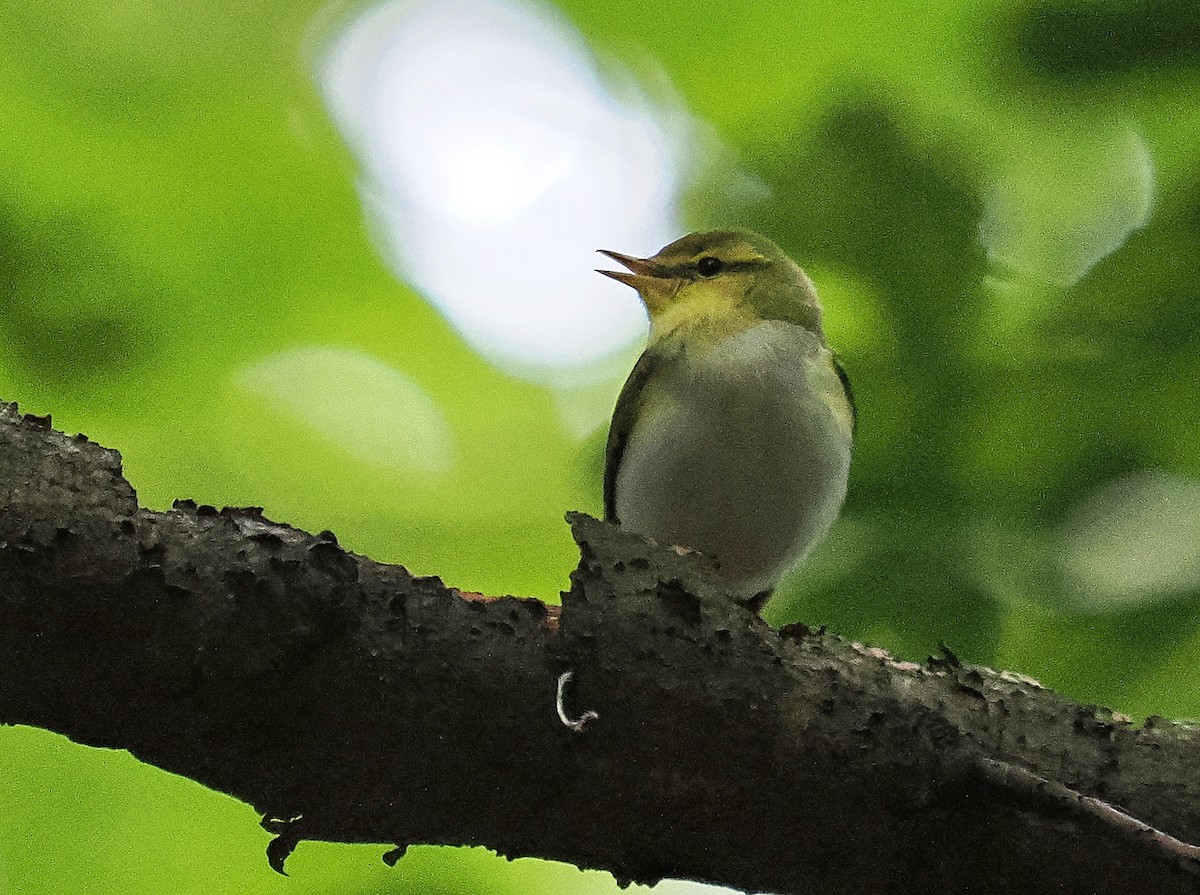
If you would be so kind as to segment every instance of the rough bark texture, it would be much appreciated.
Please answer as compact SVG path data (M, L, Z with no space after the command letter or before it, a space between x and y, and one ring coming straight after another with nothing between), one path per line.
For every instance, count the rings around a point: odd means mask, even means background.
M1200 824L1200 732L1160 721L1138 729L1104 709L1073 703L1018 675L959 665L950 655L920 667L832 636L772 628L724 596L698 558L678 555L584 516L571 517L582 557L560 615L526 598L469 599L439 582L344 552L329 533L312 536L245 509L219 511L185 502L166 514L142 510L121 472L119 455L0 403L0 723L39 725L86 744L117 748L251 803L279 834L270 855L278 867L297 840L485 845L509 856L540 856L610 870L622 881L685 877L774 892L1198 892ZM562 724L555 709L556 681L565 670L575 673L563 692L567 713L599 712L579 733Z

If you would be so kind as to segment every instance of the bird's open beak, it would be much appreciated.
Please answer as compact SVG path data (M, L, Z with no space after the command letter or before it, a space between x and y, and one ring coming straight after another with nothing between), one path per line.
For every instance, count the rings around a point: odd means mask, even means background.
M678 279L670 274L664 267L653 258L639 258L609 250L597 250L602 254L612 259L627 268L629 272L623 271L597 270L597 272L630 286L637 290L652 316L663 308L678 289L680 284Z
M643 259L609 250L602 250L598 252L616 261L632 272L601 270L597 272L638 289L638 282L647 278L657 278L663 275L661 268L650 259Z

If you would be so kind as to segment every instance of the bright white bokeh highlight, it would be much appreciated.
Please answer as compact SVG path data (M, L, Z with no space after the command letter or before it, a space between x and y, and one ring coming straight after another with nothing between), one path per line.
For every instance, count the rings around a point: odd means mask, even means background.
M620 90L601 72L582 38L556 10L539 4L496 0L392 0L366 9L344 27L323 55L318 75L326 101L361 166L360 189L379 248L396 272L423 292L480 354L513 373L556 383L597 376L585 371L643 336L646 317L633 292L595 274L597 247L648 254L678 236L676 196L684 150L676 113L654 108L624 80Z
M1059 564L1071 594L1079 604L1098 610L1116 610L1164 599L1200 592L1200 480L1147 470L1111 481L1096 488L1075 506L1064 523L1060 541Z
M1140 131L1120 128L1084 136L1073 134L1059 142L1033 147L1028 154L1013 160L990 192L979 234L992 265L1004 275L1067 288L1087 274L1097 263L1120 248L1131 235L1146 224L1152 212L1156 187L1155 169L1151 151Z
M423 478L440 475L452 468L456 453L451 427L435 401L404 372L361 350L323 345L298 346L269 356L235 373L234 382L245 390L259 396L359 462L385 470L400 471Z

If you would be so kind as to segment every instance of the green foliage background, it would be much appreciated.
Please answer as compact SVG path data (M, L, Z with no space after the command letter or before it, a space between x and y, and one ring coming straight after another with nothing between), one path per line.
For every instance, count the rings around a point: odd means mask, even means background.
M1063 527L1080 500L1102 483L1150 470L1187 483L1200 475L1200 23L1192 3L1163 0L717 2L713 0L567 0L559 5L600 53L662 66L693 113L710 122L767 197L723 217L719 185L696 185L692 225L745 224L772 235L812 272L825 299L829 332L855 382L862 420L845 517L770 608L775 622L803 618L918 660L944 641L964 659L1014 667L1072 695L1134 714L1200 715L1200 600L1194 586L1101 608L1079 597L1062 569ZM422 297L389 274L368 241L351 159L315 92L310 63L313 21L330 13L317 2L0 0L0 396L120 450L144 505L163 509L184 495L207 503L264 505L269 515L312 530L332 528L349 548L473 590L556 596L575 561L562 512L599 507L595 454L564 430L552 392L507 375L476 357ZM394 871L378 862L379 849L304 844L279 878L262 859L266 838L249 808L116 754L77 747L47 732L0 728L0 892L419 892L614 890L608 877L529 861L507 864L478 851L415 848ZM452 472L436 481L407 477L360 460L238 384L238 370L284 348L311 343L356 348L402 370L436 400L461 451ZM1062 233L1088 232L1090 195L1120 188L1125 169L1108 169L1111 145L1133 130L1154 159L1153 206L1146 223L1074 283L1061 280ZM1008 199L1026 225L1006 259L989 258L979 235L996 203ZM312 385L336 403L337 382Z

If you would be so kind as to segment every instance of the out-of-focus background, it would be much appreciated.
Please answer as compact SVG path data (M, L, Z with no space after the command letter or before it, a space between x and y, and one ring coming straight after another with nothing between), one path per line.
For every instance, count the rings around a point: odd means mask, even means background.
M601 441L614 398L646 325L633 292L591 273L599 247L646 254L690 229L741 224L771 235L811 272L826 303L828 332L857 388L860 427L846 512L808 564L789 579L767 612L772 621L806 620L919 660L945 643L963 659L1018 669L1069 695L1139 715L1200 715L1200 18L1190 0L887 0L748 3L711 0L407 0L329 6L315 0L8 0L0 6L0 396L119 450L144 505L165 509L176 496L214 504L262 504L270 516L312 530L332 528L347 547L472 590L556 598L576 560L562 513L599 509ZM264 834L250 808L115 753L78 747L48 732L0 728L0 893L615 893L609 876L536 861L505 862L481 850L416 848L393 870L378 860L383 848L302 844L282 879L266 867Z

